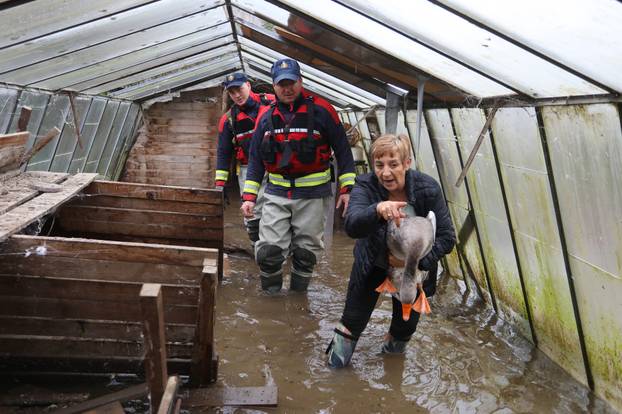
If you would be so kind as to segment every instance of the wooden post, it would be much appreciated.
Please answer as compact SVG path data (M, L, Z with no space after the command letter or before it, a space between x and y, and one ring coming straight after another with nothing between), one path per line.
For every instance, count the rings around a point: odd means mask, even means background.
M180 380L178 376L171 376L168 380L165 391L160 404L158 407L152 406L152 413L163 414L173 414L178 406L177 399L177 395L180 383Z
M159 407L163 395L166 387L166 382L168 377L167 368L166 347L164 325L162 292L160 284L143 284L140 294L140 302L143 321L144 344L145 350L145 364L146 378L149 385L152 407Z
M198 317L194 343L191 371L191 385L196 386L202 386L217 380L217 366L213 362L216 358L214 350L214 315L218 268L213 265L205 265L203 271L203 275L200 288L198 308ZM213 260L211 264L215 264Z
M27 106L23 106L20 113L20 117L18 120L17 128L17 132L22 132L27 131L28 124L31 116L32 108Z

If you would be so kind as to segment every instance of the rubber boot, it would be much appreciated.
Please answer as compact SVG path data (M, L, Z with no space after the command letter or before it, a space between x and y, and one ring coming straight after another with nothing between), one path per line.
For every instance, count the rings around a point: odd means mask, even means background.
M275 273L267 275L260 273L261 286L262 290L268 293L273 294L277 293L281 290L283 282L283 275L281 271Z
M358 339L336 328L335 329L335 334L326 351L328 358L328 366L334 368L343 368L349 365L351 359L357 343Z
M395 339L391 334L387 334L383 343L381 352L388 354L404 354L406 346L408 344L408 340L404 341Z
M307 276L293 270L292 269L290 284L290 290L297 292L306 292L308 288L310 282L311 276Z

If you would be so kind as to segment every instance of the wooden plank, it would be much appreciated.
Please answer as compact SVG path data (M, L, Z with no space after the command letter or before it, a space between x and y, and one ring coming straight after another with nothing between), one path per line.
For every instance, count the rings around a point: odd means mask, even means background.
M75 299L71 300L52 298L45 298L17 296L0 296L0 314L9 316L42 317L73 319L119 321L134 322L141 322L139 305L136 300L132 303L124 302L101 301L86 299ZM197 318L197 306L183 306L167 305L166 300L164 309L166 322L174 324L196 324Z
M10 147L17 146L24 146L28 140L30 134L26 131L19 132L8 134L0 134L0 148Z
M125 414L124 408L119 401L115 401L105 405L92 409L83 412L83 414Z
M85 373L98 374L106 374L108 377L110 373L122 374L126 373L133 374L140 374L144 373L144 369L143 358L131 358L113 357L97 358L93 357L85 358L76 358L68 357L61 359L56 357L34 356L29 357L0 355L0 372L10 377L30 373L36 377L40 377L43 373L70 374L80 374L82 377ZM184 359L169 359L167 363L169 371L184 375L189 375L190 360Z
M229 406L278 406L278 389L275 384L261 387L215 387L191 389L187 392L182 401L182 408L192 408L212 406L214 407Z
M72 198L85 187L94 180L97 174L91 174L81 173L67 179L62 185L63 189L57 193L46 193L26 203L12 209L0 217L0 243L11 235L19 231L33 222L56 209L58 206Z
M162 223L139 224L131 223L117 223L105 221L97 221L93 220L85 221L81 219L73 217L65 217L56 222L60 231L65 232L94 233L92 234L108 234L132 236L140 238L158 238L180 240L194 239L205 240L222 240L224 236L224 231L222 228L214 229L204 229L186 226L182 226L170 225ZM187 243L177 243L184 245Z
M144 210L132 210L95 206L64 206L56 217L62 221L67 220L77 221L81 218L85 223L101 221L112 223L151 225L155 223L174 226L181 228L188 227L198 229L221 229L223 225L223 217L211 217L203 215L197 215L182 213L167 212Z
M126 282L53 278L54 277L30 276L20 275L20 276L0 274L0 295L33 297L55 299L90 298L94 300L115 302L136 302L142 284ZM193 305L197 303L199 296L199 290L196 286L180 285L178 286L163 286L164 302L168 305Z
M40 193L28 187L28 183L35 181L46 183L52 183L57 184L65 180L70 175L65 173L37 172L26 172L5 181L0 180L0 184L4 190L0 195L0 215L26 202Z
M19 132L14 134L4 135L0 135L0 173L19 168L20 161L25 151L25 146L29 136L29 132Z
M141 323L135 322L73 319L56 319L45 317L34 317L4 316L0 315L0 335L41 335L97 339L104 338L114 338L122 341L141 340L143 333ZM194 337L195 325L165 324L165 336L169 343L191 343Z
M160 284L144 284L141 289L140 296L141 311L143 322L146 379L149 386L150 398L152 407L159 407L161 401L167 387L166 383L168 376L166 361L167 358L163 311L162 288Z
M75 237L91 239L95 239L115 241L149 243L174 246L176 246L216 249L223 249L223 240L219 239L215 239L211 240L207 239L173 239L152 237L136 236L117 234L110 234L90 232L66 231L61 231L58 228L58 235L65 237Z
M122 402L143 397L147 394L148 390L147 384L143 383L138 385L127 388L104 396L89 400L73 406L55 411L55 414L74 414L81 413L115 402Z
M196 335L192 359L192 365L191 384L194 386L202 386L216 381L217 377L217 371L212 364L212 361L215 356L214 343L214 328L216 289L218 281L218 270L213 262L205 265L204 272L204 276L201 282L201 287L198 306L198 318Z
M55 237L16 235L10 238L0 248L0 253L23 253L27 251L33 251L38 246L45 245L47 249L44 257L68 257L80 259L104 259L108 261L112 261L166 265L203 266L204 258L215 258L218 252L214 249L139 243L81 239L71 239Z
M157 408L157 414L173 414L176 406L177 406L177 396L181 381L178 376L172 376L168 378L168 380L165 389L165 391L159 404L152 403L152 412L156 412L156 406Z
M32 108L28 106L24 106L21 108L20 115L17 125L17 130L18 132L22 132L27 131L27 127L31 116L32 110Z
M163 211L184 213L191 214L198 214L210 217L219 216L223 216L223 209L220 205L197 203L191 203L183 201L153 200L99 195L95 197L89 197L73 200L65 206L74 205L92 205L96 206L149 211Z
M181 201L221 205L223 205L222 192L214 189L207 189L141 184L105 181L95 181L85 189L84 194L91 194L114 195L121 197L140 198L154 200L160 200Z
M142 339L131 341L124 341L113 338L97 338L97 339L73 337L39 336L15 335L0 335L0 354L16 356L39 356L56 357L62 359L68 357L82 357L86 358L107 357L120 357L143 358L145 351ZM192 348L191 344L168 343L165 348L170 358L191 358Z

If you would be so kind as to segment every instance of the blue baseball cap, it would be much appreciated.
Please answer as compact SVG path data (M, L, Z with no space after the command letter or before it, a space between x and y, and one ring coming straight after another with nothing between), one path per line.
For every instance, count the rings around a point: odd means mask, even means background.
M281 81L286 79L296 81L301 77L300 67L297 61L290 59L286 59L277 60L272 66L271 71L271 76L275 84L277 84Z
M248 79L245 74L241 72L237 72L237 73L230 74L226 76L224 82L223 80L223 85L225 89L227 89L233 87L238 87L242 85L246 82L248 81Z

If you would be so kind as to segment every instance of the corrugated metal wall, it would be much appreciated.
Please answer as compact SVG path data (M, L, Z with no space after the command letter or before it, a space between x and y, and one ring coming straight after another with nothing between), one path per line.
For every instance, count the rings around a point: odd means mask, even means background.
M458 188L455 184L489 113L482 109L431 109L425 111L419 152L422 170L440 180L459 236L457 248L447 258L446 263L452 276L461 278L506 320L514 324L525 337L582 383L592 384L596 393L617 408L622 409L622 252L622 138L620 108L615 104L503 108L498 110L464 182ZM411 137L416 136L416 111L407 111L405 122L402 115L398 121L398 132L409 131ZM376 121L384 132L384 111L376 111ZM366 126L360 126L360 131L369 138Z
M139 105L128 101L83 95L75 95L74 101L78 122L74 122L74 116L68 94L55 94L44 91L7 86L0 86L0 133L16 132L18 121L22 107L29 106L32 110L27 129L31 134L27 145L29 149L36 140L42 137L55 126L62 132L29 160L28 171L85 172L96 172L109 179L118 178L129 149L134 140L136 129L142 118ZM80 140L77 139L76 123L80 133Z

